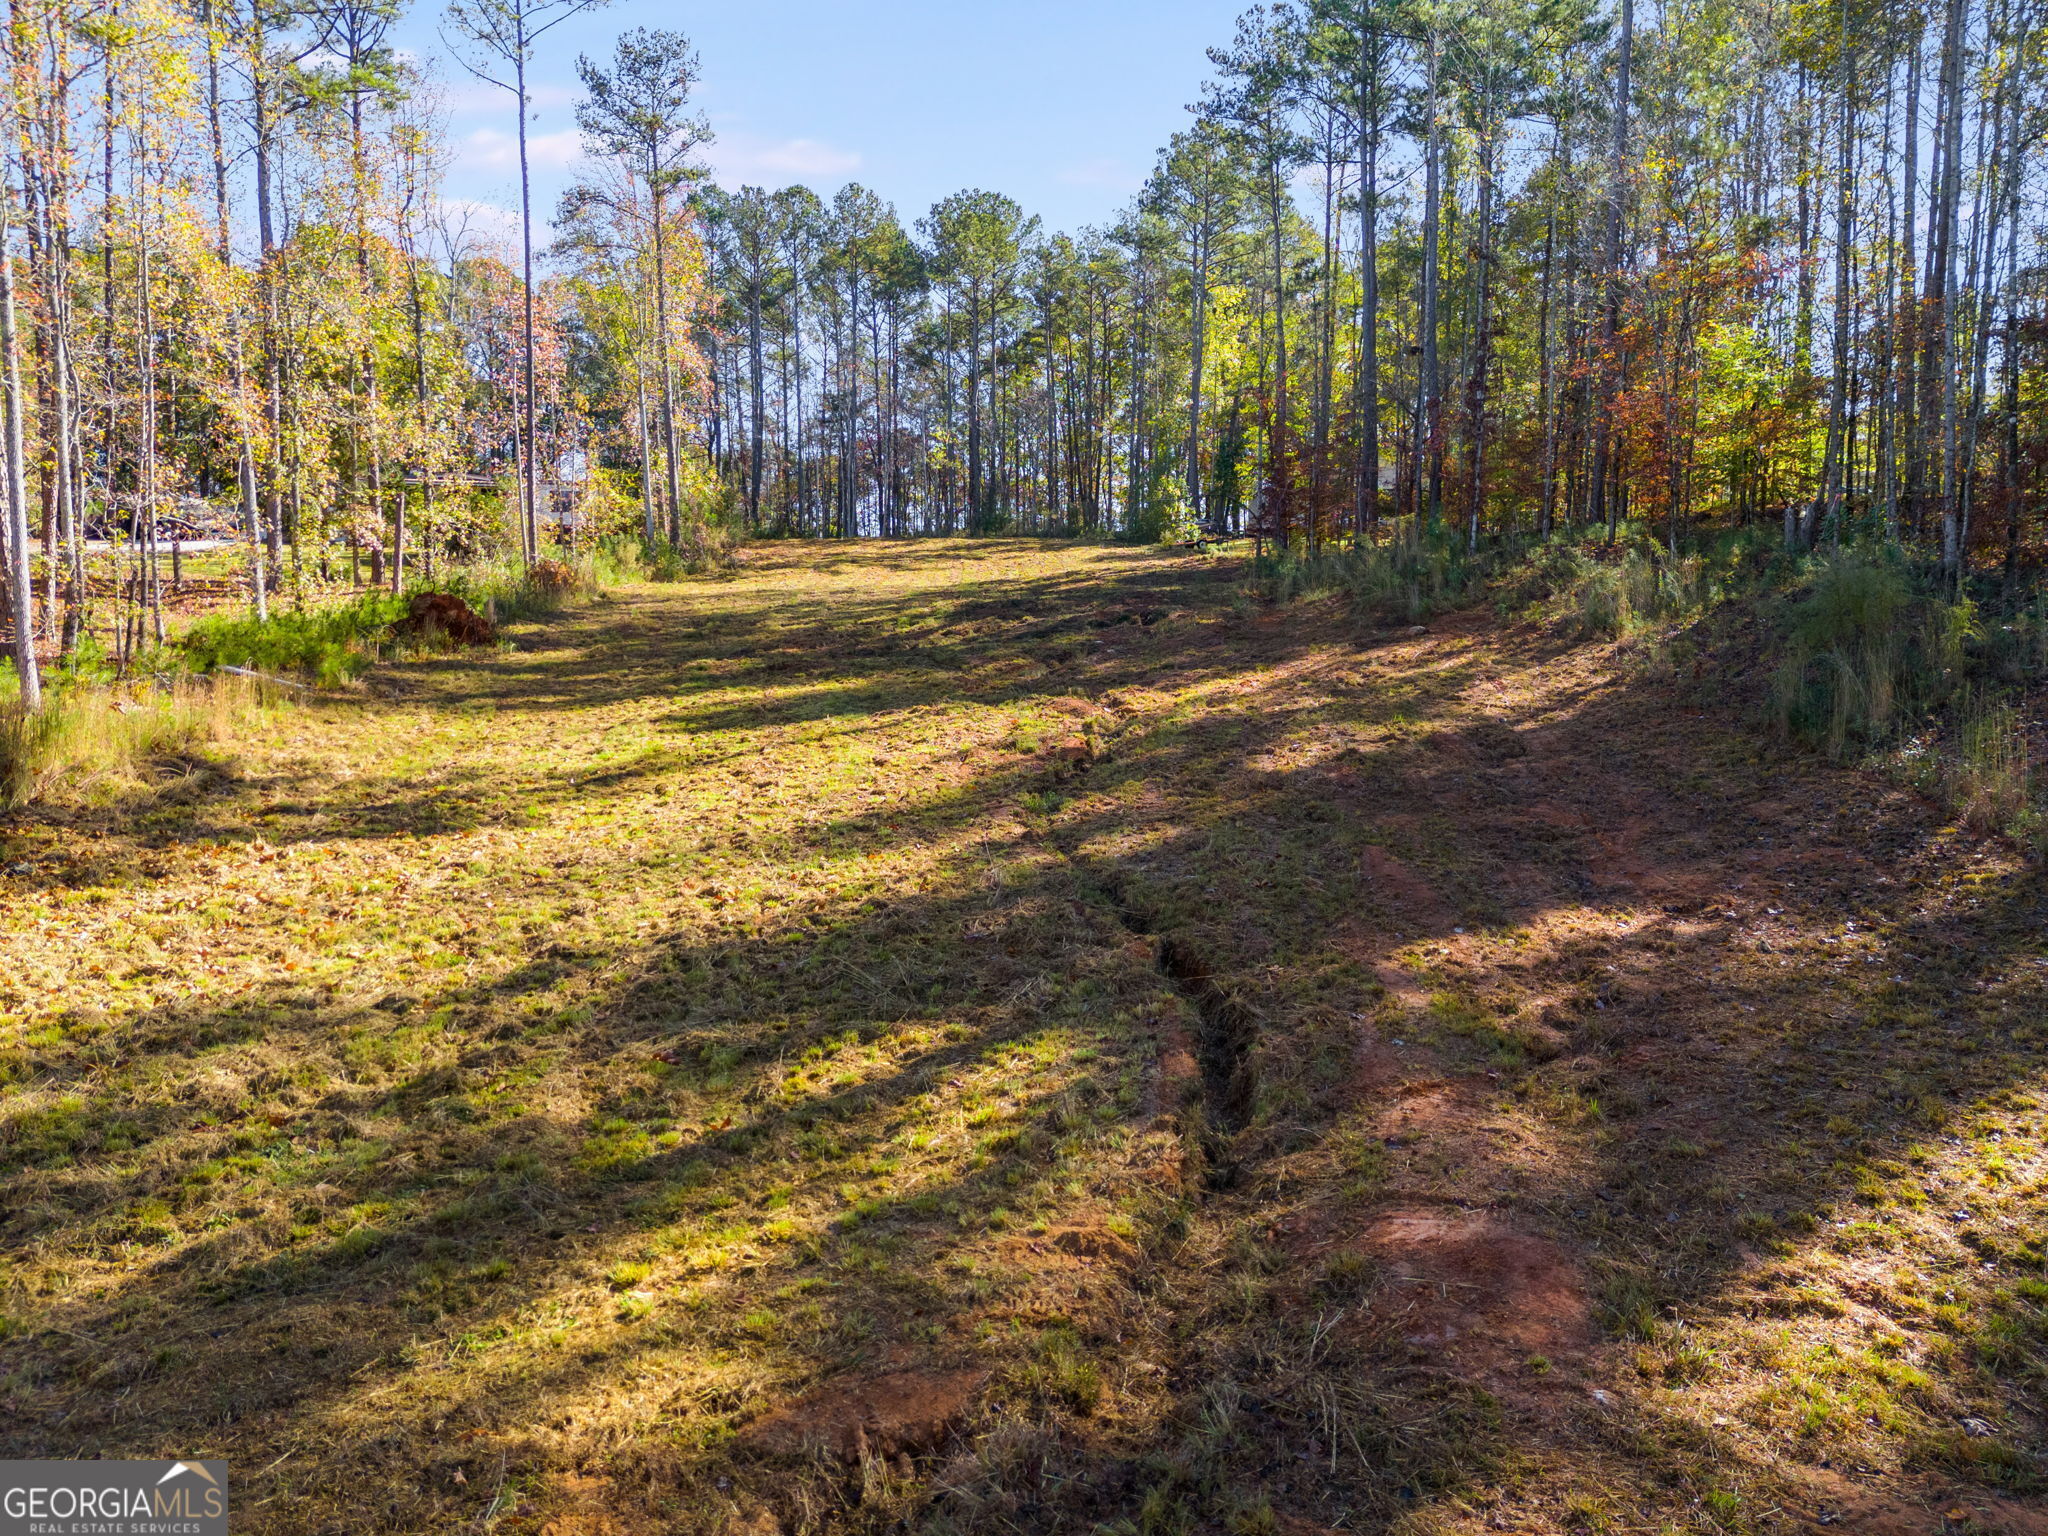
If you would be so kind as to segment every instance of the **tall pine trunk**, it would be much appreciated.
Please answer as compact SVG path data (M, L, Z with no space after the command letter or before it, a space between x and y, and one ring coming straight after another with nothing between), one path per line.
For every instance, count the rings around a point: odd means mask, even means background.
M1604 288L1601 318L1598 398L1593 413L1593 446L1590 473L1591 521L1606 523L1611 539L1619 517L1619 492L1610 497L1611 419L1620 382L1618 355L1623 227L1633 44L1633 0L1621 0L1619 37L1607 206Z
M1361 60L1359 118L1360 210L1360 331L1357 379L1357 410L1359 425L1359 466L1354 513L1354 534L1370 539L1376 527L1379 504L1380 437L1378 214L1378 159L1381 135L1380 84L1382 69L1378 32L1368 32L1363 46L1367 53Z

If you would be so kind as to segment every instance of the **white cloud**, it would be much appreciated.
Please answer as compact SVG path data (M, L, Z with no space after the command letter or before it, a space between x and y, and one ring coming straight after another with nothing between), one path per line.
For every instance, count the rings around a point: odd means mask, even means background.
M495 128L477 128L465 137L457 163L463 169L501 171L518 167L518 143L515 135ZM566 168L583 158L581 136L576 130L568 129L549 133L530 134L527 145L529 165L536 168Z
M741 131L722 130L716 142L706 147L705 156L718 183L731 188L750 183L774 187L793 183L846 178L860 167L861 155L811 138L767 139Z

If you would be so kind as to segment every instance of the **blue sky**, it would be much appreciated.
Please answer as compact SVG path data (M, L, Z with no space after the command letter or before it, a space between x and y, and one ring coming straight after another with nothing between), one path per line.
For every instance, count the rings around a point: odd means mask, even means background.
M1204 49L1228 42L1243 0L898 0L744 0L700 7L661 0L617 0L607 7L575 18L543 40L533 74L536 215L549 214L579 152L573 120L578 52L604 59L618 33L636 25L680 28L698 48L703 74L700 104L719 136L705 157L727 185L806 183L826 194L856 179L894 203L907 224L947 193L976 186L1009 194L1054 230L1106 222L1139 186L1158 146L1190 120L1186 111L1210 73ZM394 37L409 52L438 58L455 150L447 197L477 205L481 224L492 221L491 207L517 208L515 120L508 95L474 80L446 58L438 34L440 0L422 0Z

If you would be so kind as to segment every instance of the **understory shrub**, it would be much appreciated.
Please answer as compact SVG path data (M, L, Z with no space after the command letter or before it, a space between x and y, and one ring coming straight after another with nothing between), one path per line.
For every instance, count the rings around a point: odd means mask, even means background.
M525 566L513 558L445 570L432 581L416 583L403 597L374 591L336 605L301 610L279 609L262 621L248 615L199 619L177 644L181 666L205 673L231 666L304 680L320 687L337 687L362 675L376 660L402 644L391 634L414 592L435 591L451 594L499 623L548 617L579 598L595 595L603 587L595 558L556 554Z
M1987 702L1973 695L1962 708L1947 798L1968 823L1978 831L2002 830L2031 831L2034 821L2029 743L2019 711L2007 702Z
M716 522L697 520L684 523L678 542L672 544L662 538L654 541L620 536L605 541L601 548L601 560L621 578L663 583L730 570L738 563L738 540L728 527Z
M1358 609L1384 621L1417 621L1460 602L1513 555L1513 549L1490 547L1469 551L1463 538L1451 529L1419 530L1411 518L1401 520L1390 540L1331 547L1313 556L1291 549L1269 553L1253 563L1252 580L1255 591L1269 602L1282 603L1347 594Z
M1334 548L1311 559L1292 549L1254 563L1251 594L1276 603L1345 594L1381 620L1418 619L1487 591L1502 616L1543 616L1578 636L1629 639L1653 675L1698 652L1698 621L1732 599L1773 621L1779 637L1768 672L1767 721L1782 736L1837 760L1877 761L1952 808L1973 827L2048 839L2048 816L2036 804L2028 719L2009 690L2048 677L2048 592L1988 625L1972 597L1910 567L1901 552L1874 541L1803 556L1787 553L1775 529L1761 525L1734 531L1677 556L1639 523L1623 523L1611 541L1601 529L1566 529L1544 540L1507 541L1471 552L1455 529L1422 530L1406 520L1387 543Z
M2014 685L2025 683L2048 675L2048 590L2012 612L2003 622L1985 625L1981 640L1987 654L1988 668L2001 682Z
M1640 525L1624 524L1611 542L1603 533L1563 528L1546 539L1505 539L1471 550L1463 533L1453 528L1418 529L1413 519L1401 519L1389 541L1334 548L1312 559L1291 550L1270 555L1256 564L1253 579L1267 600L1280 602L1349 593L1362 608L1383 619L1417 620L1488 591L1503 617L1535 611L1584 636L1620 637L1652 625L1695 617L1723 599L1735 568L1755 562L1750 539L1738 536L1700 553L1672 556Z
M513 623L551 617L575 601L597 596L603 589L608 572L597 553L579 556L559 551L525 566L517 558L506 558L487 564L474 564L448 574L433 587L462 599L474 610L491 618L494 623Z
M1982 635L1973 604L1966 598L1950 600L1938 594L1918 592L1898 559L1848 548L1817 558L1808 592L1790 611L1785 652L1771 683L1773 711L1779 730L1840 760L1853 747L1867 747L1885 740L1901 721L1916 720L1947 702L1961 681L1969 644Z
M21 709L11 668L0 663L0 810L45 796L60 779L71 789L132 772L142 764L225 734L250 705L276 693L267 680L334 688L359 677L382 656L435 643L395 636L392 627L406 615L409 598L379 591L361 594L339 604L308 609L278 609L262 620L250 615L214 615L197 620L185 634L142 660L138 681L117 679L95 641L85 641L76 655L51 672L43 709L32 714ZM559 555L526 567L505 561L451 571L413 590L448 592L501 622L544 616L601 589L600 560ZM224 668L258 674L247 679Z
M40 712L28 713L16 702L0 706L0 810L11 810L36 798L54 742L62 723L62 708L53 698Z
M1710 607L1718 594L1703 557L1696 555L1674 557L1637 548L1626 549L1618 563L1590 562L1570 589L1572 615L1581 634L1619 637L1646 626L1691 617Z
M1973 828L2040 840L2045 820L2037 804L2027 721L2014 695L2000 688L2038 678L2048 667L2048 609L2039 599L1998 626L1987 626L1970 595L1952 595L1944 583L1913 573L1895 552L1850 547L1813 558L1806 593L1788 609L1783 655L1772 678L1770 709L1780 733L1837 759L1872 758L1920 791L1940 799Z
M264 673L300 676L322 687L338 686L359 676L375 661L378 644L405 611L404 599L377 592L337 606L297 611L274 611L268 618L215 616L198 620L180 643L187 666L206 673L233 665Z
M1565 531L1536 547L1518 574L1503 585L1526 606L1533 604L1579 635L1618 638L1698 618L1724 600L1745 569L1757 564L1751 540L1727 537L1699 551L1674 554L1640 525L1624 524L1613 541L1586 542L1584 533Z

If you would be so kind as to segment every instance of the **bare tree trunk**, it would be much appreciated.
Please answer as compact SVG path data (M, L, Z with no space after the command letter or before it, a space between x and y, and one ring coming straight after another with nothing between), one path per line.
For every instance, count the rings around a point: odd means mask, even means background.
M243 350L242 317L236 314L229 316L237 442L237 481L244 521L251 543L250 585L253 613L259 621L267 618L266 576L253 450L245 408L246 370ZM217 252L224 271L232 268L228 163L223 132L219 34L215 27L212 0L203 0L201 18L206 30L207 86L207 118L214 177Z
M1289 369L1286 328L1286 295L1284 253L1285 213L1292 210L1291 191L1282 173L1282 164L1276 142L1266 167L1268 214L1272 234L1271 265L1273 284L1274 348L1275 369L1272 420L1268 454L1274 487L1281 503L1281 520L1276 532L1284 548L1292 523L1291 477L1287 449L1289 426Z
M262 341L266 412L270 435L266 494L263 498L261 540L268 550L270 571L282 570L284 534L284 382L272 204L272 127L260 8L252 9L249 42L254 165L260 264L259 280L263 330Z
M675 417L675 394L670 342L671 332L668 305L666 253L666 204L658 186L653 192L657 349L668 498L667 519L671 546L680 546L681 526L678 433Z
M1556 497L1557 443L1557 404L1556 400L1553 307L1554 271L1557 228L1556 192L1552 194L1546 214L1544 245L1540 276L1538 328L1539 375L1539 423L1542 436L1539 507L1537 533L1540 539L1548 539L1552 533ZM1563 134L1559 129L1557 161L1568 164L1563 151Z
M1606 521L1611 539L1619 517L1618 496L1610 502L1608 484L1611 453L1611 418L1619 380L1618 338L1621 280L1622 227L1631 90L1630 82L1633 44L1633 0L1621 0L1621 17L1607 211L1605 291L1601 322L1598 399L1593 412L1593 453L1589 477L1592 521Z
M131 146L132 203L136 221L136 314L139 382L138 515L141 520L140 550L144 577L143 594L154 644L162 646L166 639L161 600L161 578L158 530L159 451L158 380L153 272L148 200L150 181L145 164L145 151L138 132Z
M5 195L0 195L0 369L4 369L4 412L0 412L0 432L4 432L4 458L6 537L0 552L6 563L8 614L14 641L14 658L22 706L29 711L40 710L42 700L36 649L31 558L27 512L22 388L16 320L13 265Z
M1947 0L1941 83L1941 166L1935 251L1930 254L1938 265L1938 324L1941 455L1940 487L1942 572L1952 581L1959 579L1962 568L1959 518L1955 306L1956 225L1960 202L1960 161L1962 126L1963 16L1966 0Z
M1360 182L1359 193L1361 282L1359 355L1357 381L1360 446L1360 462L1353 532L1361 538L1371 538L1376 530L1379 505L1380 442L1380 387L1378 357L1379 306L1378 237L1378 157L1381 134L1379 95L1382 70L1378 33L1369 33L1365 46L1370 52L1362 61L1359 146Z
M1477 551L1485 490L1485 411L1490 360L1490 281L1494 180L1493 170L1494 136L1491 102L1483 102L1479 149L1480 196L1477 214L1478 226L1474 249L1475 318L1471 363L1466 392L1469 440L1469 468L1468 549Z
M751 276L749 290L750 448L748 487L748 529L758 531L764 454L763 420L764 403L761 286L761 277L758 269Z
M650 547L657 541L657 531L652 470L652 443L646 387L642 363L636 349L635 360L636 419L639 445L639 474L644 543Z
M2015 602L2022 517L2020 485L2022 451L2020 429L2019 306L2022 288L2019 243L2021 177L2014 173L2008 177L2007 236L2007 282L2002 347L2003 399L2001 413L2004 430L2001 457L2001 488L2006 520L2002 602L2009 611Z
M971 285L968 292L969 352L966 380L968 399L968 525L970 531L979 531L984 510L982 502L982 459L980 393L980 347L978 326L980 310L978 285Z
M33 246L43 266L36 276L43 303L42 392L48 403L44 439L48 481L46 493L52 524L45 541L48 582L44 619L65 656L71 655L79 637L83 598L82 555L75 464L75 394L71 355L71 280L70 217L65 176L70 161L67 50L63 34L46 20L48 87L37 102L40 156L26 153L32 135L25 129L23 179L35 222ZM61 597L61 629L56 628Z
M1830 520L1837 540L1844 511L1844 471L1847 399L1850 387L1850 326L1855 257L1853 234L1854 205L1853 108L1855 52L1845 0L1841 12L1840 63L1838 69L1839 118L1835 258L1830 402L1824 443L1821 481L1801 532L1801 546L1810 549L1816 544L1824 521Z
M1441 515L1442 473L1441 390L1438 349L1441 180L1441 136L1439 120L1439 43L1433 34L1427 42L1427 118L1424 149L1425 186L1422 228L1421 352L1416 437L1417 516L1433 526ZM1426 501L1421 494L1425 466L1428 484Z
M522 229L522 370L524 394L522 412L525 445L520 457L522 506L522 534L525 560L530 564L538 558L538 520L536 470L538 447L536 420L532 217L528 137L527 46L525 8L516 7L516 44L515 71Z
M1904 115L1902 208L1897 309L1896 365L1894 412L1903 455L1903 489L1900 512L1894 521L1894 537L1900 522L1917 529L1924 486L1924 463L1918 415L1920 389L1918 372L1921 301L1917 287L1916 252L1920 84L1924 49L1920 22L1910 22L1911 36Z
M1191 350L1186 479L1190 510L1198 525L1202 522L1204 486L1201 455L1201 421L1206 344L1211 232L1206 220L1195 231L1191 277L1190 334Z
M1989 168L1973 194L1972 240L1966 289L1974 296L1968 406L1961 430L1958 545L1961 567L1967 568L1975 499L1975 469L1986 394L1990 336L1995 305L1994 277L2003 200L2003 179L2017 174L2017 166L2009 163L2005 132L2009 77L2002 71L1993 95L1990 154L1984 155L1984 128L1980 117L1977 148L1979 165Z
M432 464L429 454L429 399L424 342L424 310L420 279L420 260L414 238L408 230L405 245L414 358L416 424L421 438L414 459L422 491L422 539L430 537ZM393 592L402 591L407 557L407 494L402 484L398 495L393 568Z

